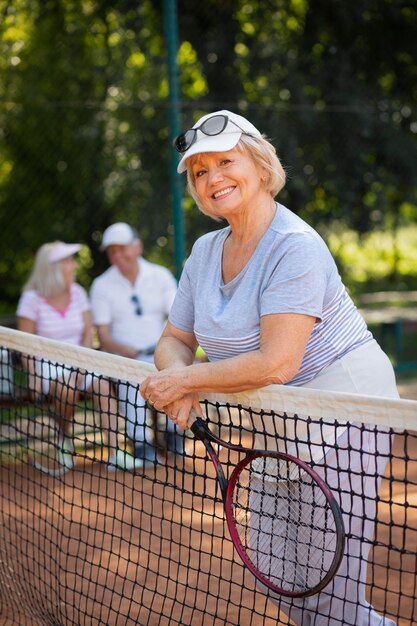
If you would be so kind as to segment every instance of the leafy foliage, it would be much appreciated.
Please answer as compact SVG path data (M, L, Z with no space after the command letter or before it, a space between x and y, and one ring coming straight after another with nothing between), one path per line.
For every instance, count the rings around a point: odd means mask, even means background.
M330 228L323 229L323 234L340 269L345 283L353 294L366 291L390 289L400 290L415 289L417 282L417 225L399 227L396 231L375 229L365 234L361 234L338 223L332 223Z
M177 59L181 86L182 125L190 126L201 113L227 107L248 116L273 142L287 170L289 183L279 199L325 233L336 219L357 237L359 257L368 232L404 233L400 228L416 220L417 100L417 37L417 8L412 0L358 0L352 4L337 0L209 0L203 3L178 1L179 50ZM163 3L159 0L0 0L0 229L3 234L0 252L0 309L13 310L36 249L47 240L83 241L92 251L83 261L85 284L106 265L98 249L100 233L111 221L122 219L139 228L148 257L172 266L173 233L168 172L169 148L169 107L165 41L163 35ZM198 212L189 197L184 198L187 250L201 233L219 226ZM393 280L407 271L402 258L394 254L386 279ZM351 275L351 281L378 280L376 260L365 273ZM338 257L346 276L352 261L338 249Z

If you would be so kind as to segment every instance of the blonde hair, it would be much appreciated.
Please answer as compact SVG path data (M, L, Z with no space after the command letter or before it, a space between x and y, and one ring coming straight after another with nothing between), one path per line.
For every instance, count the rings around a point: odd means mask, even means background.
M265 174L262 178L262 183L266 191L270 193L273 198L282 190L286 182L286 173L276 153L275 147L269 142L265 136L258 137L258 136L242 134L238 143L234 148L249 155L258 166L264 170ZM218 218L213 216L203 208L199 199L195 183L195 177L190 166L198 161L199 154L191 157L187 160L187 176L188 190L201 211L217 220Z
M49 262L49 255L58 242L53 242L42 245L37 252L32 270L28 279L22 290L34 290L40 295L46 298L56 295L64 291L66 286L60 262Z

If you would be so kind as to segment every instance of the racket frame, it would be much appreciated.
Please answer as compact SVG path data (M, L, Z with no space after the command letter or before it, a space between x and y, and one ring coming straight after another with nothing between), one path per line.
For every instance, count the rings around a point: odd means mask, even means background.
M274 592L287 597L300 598L316 595L328 585L336 573L344 554L346 536L342 514L338 503L326 482L305 462L286 453L280 452L272 452L265 450L249 449L239 445L224 441L211 433L205 421L197 416L190 428L196 438L203 443L215 469L223 501L226 520L231 539L243 563L249 570L261 583ZM272 458L295 464L304 472L308 474L318 485L322 491L331 510L335 521L337 541L335 552L331 566L326 574L317 585L304 591L295 591L287 590L274 584L259 571L249 558L239 536L236 526L233 508L233 491L241 471L256 458ZM246 455L234 468L228 481L226 478L220 461L213 447L212 442L231 450L242 453Z

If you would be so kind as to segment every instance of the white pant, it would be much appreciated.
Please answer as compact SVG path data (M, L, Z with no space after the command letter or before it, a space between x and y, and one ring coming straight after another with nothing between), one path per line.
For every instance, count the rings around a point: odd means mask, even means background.
M271 597L297 626L395 626L395 622L387 618L381 617L365 599L365 587L368 555L374 534L375 500L391 446L390 435L382 430L361 429L359 425L345 428L337 441L337 445L327 452L324 462L313 468L319 473L338 496L344 516L345 529L349 538L346 543L345 555L335 578L320 594L301 600ZM384 397L398 398L394 371L388 358L375 341L371 341L333 364L304 386L309 388L356 393Z
M118 396L120 408L126 418L126 428L129 438L136 443L141 443L145 442L152 443L154 439L154 433L152 421L152 412L146 408L146 403L140 392L137 382L127 383L119 382ZM140 360L146 362L153 363L153 355L141 355ZM168 426L168 431L173 431L175 427L173 422L167 418Z

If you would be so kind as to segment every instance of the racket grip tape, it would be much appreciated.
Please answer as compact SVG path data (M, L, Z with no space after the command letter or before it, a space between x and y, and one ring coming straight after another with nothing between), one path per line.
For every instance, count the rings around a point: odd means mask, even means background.
M197 416L195 419L195 421L191 424L190 429L196 438L200 440L204 440L207 436L207 428L204 422L201 418Z

